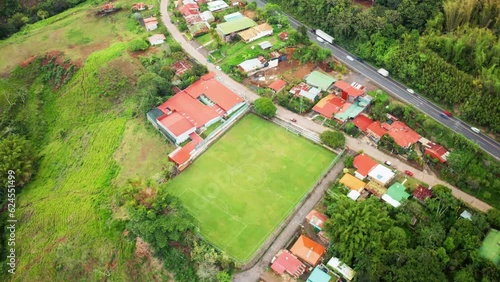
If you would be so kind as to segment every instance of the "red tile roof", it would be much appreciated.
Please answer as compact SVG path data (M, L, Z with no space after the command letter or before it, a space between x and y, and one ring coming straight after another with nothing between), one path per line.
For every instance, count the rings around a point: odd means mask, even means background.
M271 267L274 271L280 275L282 275L285 271L295 277L297 277L304 273L306 267L299 259L286 250L283 250L277 257L273 263L272 263Z
M144 10L146 7L145 3L142 2L140 3L133 4L133 9L138 10Z
M195 23L199 23L203 22L203 19L202 19L200 14L193 14L185 16L184 15L184 19L186 20L187 25L194 25Z
M205 105L196 99L194 99L184 91L178 93L173 96L168 100L158 107L162 112L167 113L169 107L170 110L178 112L198 128L204 125L210 121L218 116L223 115L218 113L211 108Z
M359 115L351 122L362 131L365 132L368 126L373 123L373 120L368 117L364 115Z
M344 111L349 108L352 104L346 102L340 98L335 96L331 94L329 94L318 102L313 108L313 110L317 112L323 116L329 119L330 119L334 116L333 115Z
M309 238L303 235L301 235L295 243L290 250L292 253L304 261L313 266L316 266L321 258L325 252L325 248L316 242Z
M165 114L161 116L158 118L158 122L159 122L163 125L176 136L179 136L187 131L191 129L196 128L192 122L191 122L178 112L175 111L170 114Z
M427 198L432 197L432 190L429 189L419 185L415 191L413 192L413 196L418 199L423 200L424 200Z
M286 84L287 83L283 80L279 79L275 80L275 81L268 85L268 88L270 88L276 92L280 91Z
M225 111L228 111L236 105L244 101L243 99L225 86L215 79L215 73L211 72L209 74L202 76L200 80L197 81L184 90L187 93L192 97L196 99L202 95L204 95L207 97Z
M371 170L371 169L377 165L377 162L368 156L364 154L360 154L355 157L353 161L353 166L358 169L357 170L356 172L365 177L366 177Z
M199 8L197 4L195 3L188 3L180 8L179 10L183 16L187 16L197 14L199 14Z
M321 230L325 221L329 219L328 218L326 215L315 210L311 210L311 211L306 217L308 223L320 229Z
M376 121L374 122L368 126L366 130L372 134L380 138L385 134L387 133L387 130L383 128L382 127L380 121Z
M288 33L284 31L285 32L282 32L279 34L279 38L282 40L286 40L288 37Z
M143 20L145 25L152 24L157 24L158 22L156 18L154 17L147 17L149 18L144 18Z
M181 165L188 161L191 157L191 152L195 149L197 145L203 141L196 133L192 133L189 135L192 140L182 148L179 148L174 151L168 156L170 160L180 166Z
M399 146L406 148L413 144L417 142L421 139L421 136L416 132L410 128L404 123L400 121L395 121L391 124L385 123L381 126L389 128L388 134L392 137Z
M364 92L362 89L358 89L352 86L346 82L341 80L339 80L333 85L336 87L340 89L344 92L345 92L350 96L354 97L355 98L364 94Z
M443 163L447 161L448 150L441 145L434 143L428 143L426 146L425 153L426 155L430 155L432 158L436 158L441 162Z
M171 68L175 70L175 74L178 76L182 76L186 71L192 68L192 66L188 61L184 60L180 60L173 64Z
M311 88L311 86L310 86L304 82L302 82L294 86L290 89L290 93L291 93L295 95L299 95L300 91L306 91L306 92L310 90Z

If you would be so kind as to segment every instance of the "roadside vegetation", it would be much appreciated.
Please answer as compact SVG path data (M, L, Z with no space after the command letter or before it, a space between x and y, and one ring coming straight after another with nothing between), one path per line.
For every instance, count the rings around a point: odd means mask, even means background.
M500 57L498 36L500 5L498 1L427 0L423 1L413 0L396 1L376 0L373 8L364 8L349 0L343 0L330 2L318 1L297 1L271 0L293 16L315 28L319 28L332 35L336 42L377 66L386 68L393 76L435 102L448 109L467 121L483 126L495 134L500 131L500 118L498 93L500 93L500 72L497 66Z
M405 200L399 208L394 208L374 197L360 202L352 201L343 194L343 185L335 184L331 192L325 198L326 213L330 218L325 224L325 230L331 240L328 252L356 270L356 281L363 281L499 281L500 273L496 265L479 254L479 249L485 236L491 227L498 228L498 214L485 215L479 212L474 212L471 220L459 216L465 207L451 195L451 190L444 186L436 185L433 189L434 196L420 203L413 199Z

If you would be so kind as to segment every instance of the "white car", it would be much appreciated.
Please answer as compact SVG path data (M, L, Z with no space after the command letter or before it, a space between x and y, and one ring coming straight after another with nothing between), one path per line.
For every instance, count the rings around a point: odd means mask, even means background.
M386 164L388 166L392 166L392 163L389 161L385 161L384 164Z
M476 133L480 133L480 130L479 129L475 127L471 127L471 130L475 132Z
M347 55L346 58L351 61L355 60L351 57L352 56Z
M218 70L221 70L220 66L216 66L214 67Z
M321 43L324 43L325 42L324 39L323 39L320 37L316 37L317 41Z
M409 92L411 94L415 94L414 90L408 88L407 90L406 88L407 92Z

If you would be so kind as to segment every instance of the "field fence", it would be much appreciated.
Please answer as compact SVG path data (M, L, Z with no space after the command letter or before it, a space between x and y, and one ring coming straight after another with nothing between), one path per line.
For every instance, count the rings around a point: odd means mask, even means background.
M248 112L250 108L249 104L245 103L239 110L234 113L217 128L213 131L199 144L197 146L194 153L192 154L191 161L192 162L204 152L214 140L215 140L231 127L235 122L241 118Z

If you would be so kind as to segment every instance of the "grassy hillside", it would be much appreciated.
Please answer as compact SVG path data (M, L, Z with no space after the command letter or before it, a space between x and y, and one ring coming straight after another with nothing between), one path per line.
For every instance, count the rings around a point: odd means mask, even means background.
M7 105L11 93L25 93L25 102L16 110L15 119L20 121L31 140L35 142L41 157L36 175L17 198L17 215L18 223L16 252L18 256L16 274L0 278L3 281L91 281L102 280L107 274L112 281L164 280L166 273L142 262L135 254L135 242L125 240L123 233L124 225L113 212L113 198L120 187L130 177L144 181L153 176L158 177L167 161L167 154L172 149L161 136L149 128L142 116L137 117L132 99L137 90L135 85L142 68L138 59L127 52L127 42L133 38L145 36L146 32L136 34L138 28L128 20L130 12L124 11L109 17L96 18L90 12L93 8L89 3L70 10L56 17L36 24L0 44L0 72L7 74L15 66L32 56L51 51L61 51L81 67L69 82L57 90L35 74L36 63L16 70L16 74L0 81L1 94L0 105Z

